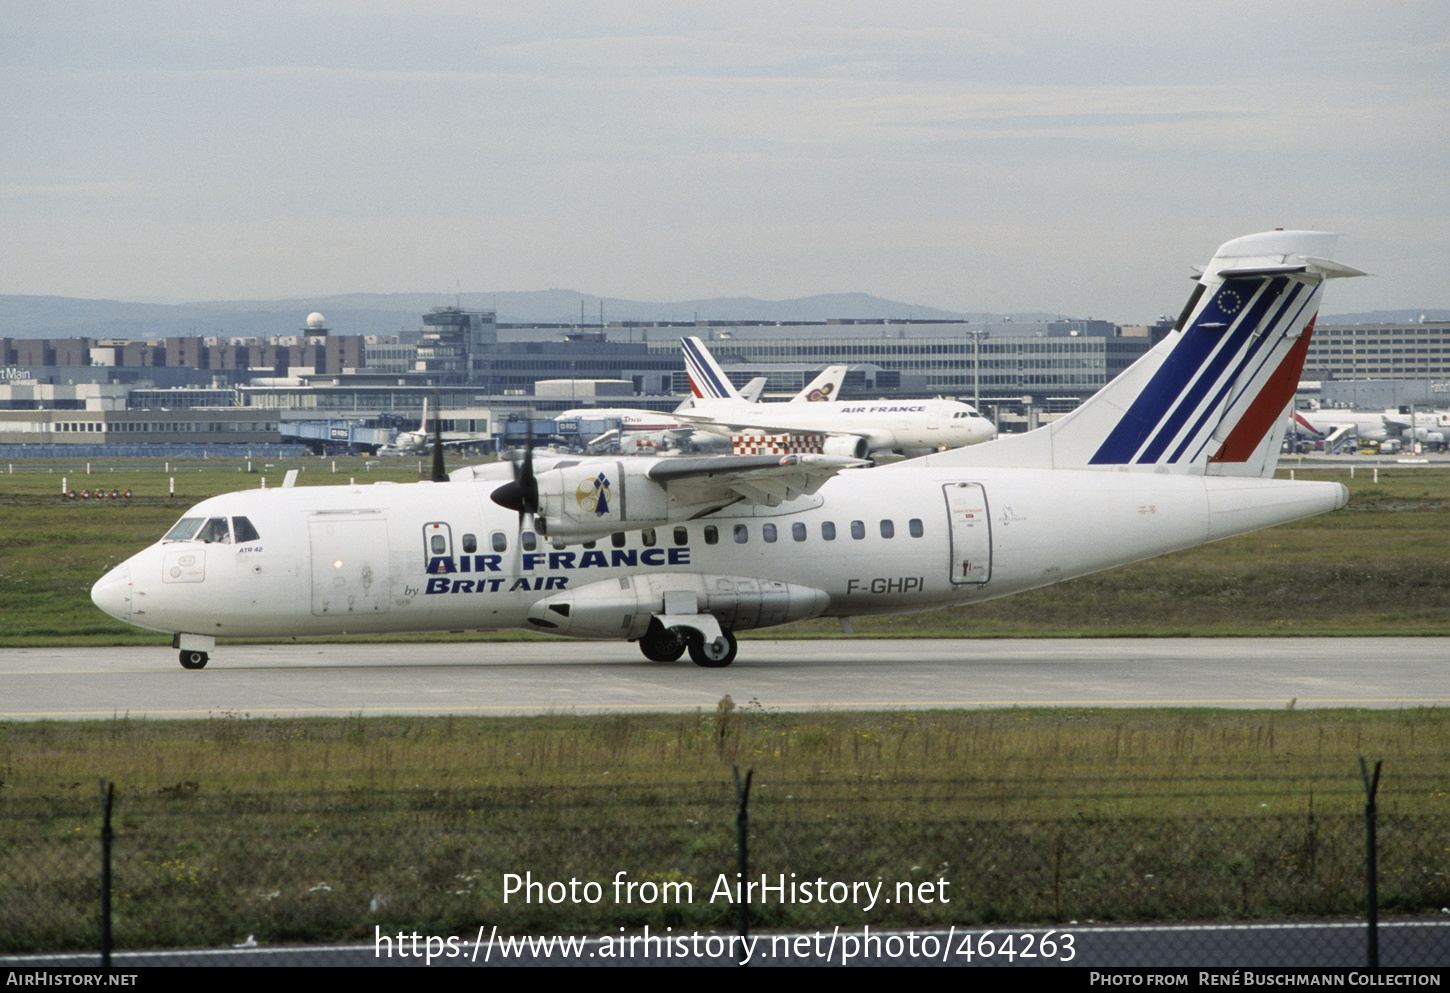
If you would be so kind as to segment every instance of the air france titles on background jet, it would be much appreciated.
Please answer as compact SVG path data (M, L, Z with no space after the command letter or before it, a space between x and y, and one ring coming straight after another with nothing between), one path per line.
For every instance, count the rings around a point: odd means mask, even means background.
M675 415L703 430L730 437L749 432L789 435L824 435L820 452L866 459L872 453L894 451L906 454L924 454L944 447L953 448L991 440L996 436L995 426L969 405L945 399L847 402L833 401L804 404L754 404L742 399L699 337L681 339L687 371L695 398L691 410L679 409Z
M92 589L96 605L124 622L171 634L185 667L203 667L218 638L523 627L572 637L637 641L647 658L722 667L737 655L735 632L815 617L891 613L979 602L1342 507L1348 492L1338 483L1273 480L1274 465L1326 278L1362 274L1330 260L1335 235L1276 230L1236 239L1217 250L1169 336L1076 411L1036 431L875 468L848 456L804 455L674 459L535 459L464 468L430 482L402 485L287 487L227 494L197 504L158 542L108 572Z

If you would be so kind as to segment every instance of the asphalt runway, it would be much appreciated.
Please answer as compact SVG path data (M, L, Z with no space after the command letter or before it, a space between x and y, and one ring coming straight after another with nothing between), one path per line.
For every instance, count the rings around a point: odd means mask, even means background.
M1263 638L1257 639L807 640L742 640L738 661L724 670L646 661L632 644L569 641L394 644L282 644L222 646L205 670L185 671L170 648L33 648L0 650L0 719L191 718L213 716L325 716L450 713L483 715L711 710L728 694L737 705L783 711L1038 706L1283 708L1294 707L1406 708L1450 705L1450 638Z

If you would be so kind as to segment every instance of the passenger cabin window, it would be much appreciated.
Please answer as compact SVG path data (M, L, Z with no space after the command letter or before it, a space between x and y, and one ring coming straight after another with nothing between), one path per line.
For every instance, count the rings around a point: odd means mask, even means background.
M911 519L909 522L909 532L912 538L919 538L923 536L924 532L923 523L921 519Z
M490 543L492 551L499 553L506 552L508 546L506 532L496 531L491 533L490 538Z
M865 533L864 523L859 520L851 521L850 529L852 538L857 540L864 539Z
M823 540L832 541L836 539L836 528L834 522L828 521L823 521L821 525L821 535Z
M477 552L478 545L476 535L469 533L465 533L462 537L462 548L464 553L471 554Z
M807 526L802 522L797 522L792 525L792 536L794 541L799 542L805 542L807 535Z
M762 526L762 536L764 541L768 543L773 543L777 541L777 528L775 524L767 523Z
M447 543L445 537L441 534L434 533L430 538L430 550L432 554L440 556L445 554L447 550Z
M626 543L626 535L622 532L614 532L611 536L611 542L613 547L618 548L624 547Z
M682 526L678 526L673 529L673 541L676 546L683 546L688 544L688 529Z
M260 535L247 517L232 517L232 525L234 538L237 543L251 542L260 540Z
M642 544L646 547L651 547L655 546L657 538L655 529L651 528L647 528L640 531Z
M734 526L734 541L738 544L744 544L748 542L749 538L748 527L743 524L738 524Z
M718 543L719 539L718 528L714 525L707 525L704 529L704 540L707 545L714 545Z
M894 537L894 522L888 519L884 519L880 521L880 533L882 538L890 539Z
M521 533L521 545L524 551L532 552L536 550L538 545L537 536L534 531L526 530Z

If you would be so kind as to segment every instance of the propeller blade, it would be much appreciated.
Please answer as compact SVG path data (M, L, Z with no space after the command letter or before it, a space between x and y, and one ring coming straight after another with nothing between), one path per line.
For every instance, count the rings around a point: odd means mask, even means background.
M441 439L441 417L435 415L431 478L433 482L449 482L443 456L443 447Z
M514 463L514 474L519 493L519 525L521 530L524 525L525 515L536 516L539 510L539 496L537 478L534 471L533 456L534 443L531 423L526 438L525 448L521 461Z

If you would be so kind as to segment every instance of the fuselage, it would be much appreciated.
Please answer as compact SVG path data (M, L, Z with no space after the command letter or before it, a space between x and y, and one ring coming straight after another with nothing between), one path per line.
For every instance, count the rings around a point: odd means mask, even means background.
M562 412L554 416L554 421L571 420L618 420L622 428L629 431L658 431L683 429L690 430L694 428L668 413L630 408L581 408Z
M743 428L771 431L814 432L860 436L867 440L869 451L898 450L918 451L960 447L989 440L997 435L994 425L968 405L952 400L891 400L758 405L734 400L702 400L687 416L699 427L727 434Z
M208 499L188 511L173 535L127 559L95 584L92 598L106 613L143 628L216 637L257 637L403 631L499 629L523 626L535 604L596 583L659 575L754 578L819 591L810 615L844 616L921 610L994 598L1343 506L1347 492L1338 484L1072 470L958 469L904 464L842 473L815 493L774 507L755 505L661 527L620 532L595 542L562 546L520 525L518 516L490 500L496 481L254 489Z

